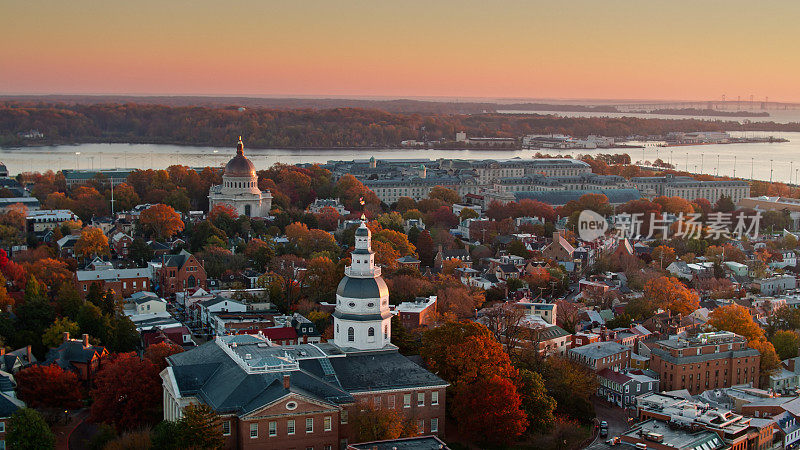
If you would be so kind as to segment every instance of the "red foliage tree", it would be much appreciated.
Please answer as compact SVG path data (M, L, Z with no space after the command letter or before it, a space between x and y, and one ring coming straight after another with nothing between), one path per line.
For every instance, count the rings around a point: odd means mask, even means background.
M44 408L75 409L80 407L82 395L79 389L80 384L77 375L72 372L63 370L60 366L55 364L47 366L33 366L19 371L15 376L16 381L18 385L17 392L18 397L26 403L29 407Z
M167 342L162 342L160 343L151 345L144 351L144 358L150 361L156 368L159 373L167 366L166 358L174 354L185 351L183 348L175 344Z
M472 440L481 444L496 445L507 445L511 443L525 431L527 426L527 417L525 412L521 410L522 401L513 383L509 379L494 375L489 378L472 383L459 386L453 400L453 414L457 421L459 431Z
M91 394L94 401L91 408L91 416L93 421L109 423L123 429L131 429L157 421L159 408L161 401L161 383L157 368L149 359L142 359L134 352L122 354L102 368L95 378L95 388Z

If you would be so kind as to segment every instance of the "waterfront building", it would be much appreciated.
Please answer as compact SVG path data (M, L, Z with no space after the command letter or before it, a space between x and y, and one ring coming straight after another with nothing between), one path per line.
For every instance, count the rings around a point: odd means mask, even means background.
M237 147L237 153L226 165L222 177L223 181L221 185L212 186L209 191L209 208L213 209L215 205L224 205L234 208L239 215L244 215L248 217L268 217L271 209L272 201L272 196L269 190L261 191L258 187L258 178L255 167L251 161L243 155L243 143L240 137Z
M706 199L713 204L723 196L727 196L735 203L751 195L749 182L736 180L702 181L689 177L669 175L658 177L634 177L629 180L646 197L651 198L660 196L677 197L689 200L700 198Z

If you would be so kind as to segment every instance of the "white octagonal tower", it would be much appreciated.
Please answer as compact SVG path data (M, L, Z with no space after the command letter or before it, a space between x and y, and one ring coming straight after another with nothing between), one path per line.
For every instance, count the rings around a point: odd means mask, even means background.
M374 254L371 248L371 233L362 217L362 222L355 232L355 248L352 254L351 265L345 268L345 275L338 286L336 296L337 302L334 314L334 343L341 348L359 350L379 350L390 344L391 330L391 314L388 301L389 293L387 285L381 276L380 267L375 267Z

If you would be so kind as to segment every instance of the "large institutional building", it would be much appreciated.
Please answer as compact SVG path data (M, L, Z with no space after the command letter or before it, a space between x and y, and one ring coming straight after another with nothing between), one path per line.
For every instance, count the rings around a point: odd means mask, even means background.
M352 420L367 406L399 411L416 421L421 435L444 435L446 382L399 354L397 347L390 343L391 329L387 287L374 261L369 230L363 222L356 232L352 261L337 289L334 317L334 342L280 346L261 335L223 335L193 350L169 356L167 368L162 372L164 420L181 419L185 407L195 402L210 405L220 416L227 449L301 449L334 450L359 440Z
M227 163L222 177L224 182L220 185L212 186L209 191L209 207L212 208L217 205L225 205L233 207L239 214L251 217L267 217L271 209L272 197L269 190L261 191L258 187L258 178L255 167L251 161L243 155L243 143L240 137L237 147L237 154Z
M658 341L652 350L650 368L660 375L660 385L662 389L671 390L685 389L694 395L710 389L724 388L749 383L753 386L758 386L759 375L760 353L756 350L748 347L746 339L733 333L721 331L710 333L703 333L693 338L683 338Z

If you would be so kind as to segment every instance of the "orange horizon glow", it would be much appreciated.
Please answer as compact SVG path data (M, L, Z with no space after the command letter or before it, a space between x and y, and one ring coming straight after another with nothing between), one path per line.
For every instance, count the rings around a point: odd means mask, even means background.
M496 1L303 1L289 2L242 0L226 2L173 0L125 2L6 0L0 4L0 94L90 94L401 97L716 100L726 98L800 102L800 57L800 34L795 23L800 14L800 2L759 1L698 1L568 0L564 2L510 0Z

